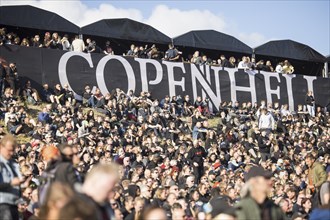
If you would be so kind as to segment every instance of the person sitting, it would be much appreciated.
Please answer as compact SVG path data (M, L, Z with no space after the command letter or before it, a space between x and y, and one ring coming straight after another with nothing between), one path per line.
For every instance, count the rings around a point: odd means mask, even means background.
M93 93L92 93L89 85L86 85L85 88L85 90L82 95L83 99L83 105L90 107L94 107L95 104L94 103Z
M55 86L54 93L54 98L57 104L61 104L63 105L65 101L64 95L64 91L63 91L61 86L60 84L56 84Z
M75 105L76 101L74 97L73 91L69 89L69 88L68 84L65 84L63 89L65 101L68 101L72 106Z
M54 103L54 93L53 95L52 91L50 91L48 84L44 84L43 87L43 89L41 93L42 101L50 103Z
M93 97L95 105L94 107L99 108L103 107L105 103L105 101L104 97L101 92L99 88L96 88L96 89L92 97Z
M34 104L32 105L39 103L39 95L36 89L31 87L31 82L29 81L27 81L23 90L23 96L26 101L30 104Z
M12 114L9 118L9 120L7 124L8 133L9 131L11 134L18 135L22 129L22 124L20 124L17 118L17 116L13 115Z

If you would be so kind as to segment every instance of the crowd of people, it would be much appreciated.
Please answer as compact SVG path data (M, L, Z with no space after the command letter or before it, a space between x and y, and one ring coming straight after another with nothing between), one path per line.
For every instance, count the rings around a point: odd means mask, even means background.
M172 44L169 45L167 51L160 51L154 43L150 48L148 45L140 46L132 44L124 55L133 57L154 59L161 60L166 60L176 62L176 61L194 63L198 65L216 65L228 68L239 68L247 70L259 70L271 72L275 72L285 74L291 74L294 72L294 68L288 60L281 61L274 67L270 61L259 60L257 63L255 59L245 56L240 60L233 57L226 58L225 55L220 55L219 59L213 60L205 54L200 53L200 51L196 51L191 55L183 56L183 52L179 50ZM111 45L110 41L106 41L104 47L97 44L94 40L87 38L85 42L77 35L71 40L68 35L60 36L55 31L54 33L46 32L42 39L39 35L35 35L32 39L26 38L21 39L17 34L10 32L8 34L6 28L0 28L0 45L11 44L29 47L38 47L56 49L68 51L72 51L92 53L101 53L114 55L115 53Z
M329 219L330 143L330 115L323 107L316 107L312 92L306 94L306 102L299 106L296 112L289 111L288 106L277 103L256 103L222 102L217 112L210 112L208 100L198 97L194 101L187 95L155 99L149 91L136 94L132 91L124 92L118 88L107 94L102 95L99 89L92 91L90 86L86 84L82 102L77 100L67 85L57 84L53 90L45 83L42 91L37 91L28 80L22 87L16 66L12 63L7 66L0 65L0 72L5 76L2 81L0 143L0 211L2 219L164 219L325 219ZM37 116L31 114L31 105L39 105ZM19 137L29 138L18 142ZM217 123L210 125L211 118Z

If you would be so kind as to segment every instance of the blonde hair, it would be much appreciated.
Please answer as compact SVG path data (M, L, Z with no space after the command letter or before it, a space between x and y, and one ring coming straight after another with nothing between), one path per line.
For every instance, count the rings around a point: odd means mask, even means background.
M113 163L109 164L100 164L96 166L94 166L90 172L86 174L85 184L90 184L97 183L99 180L101 176L109 175L114 177L118 179L119 177L118 171L119 169L117 165Z
M2 147L8 142L14 143L13 144L15 148L17 144L16 138L12 135L8 134L4 136L0 141L0 146Z

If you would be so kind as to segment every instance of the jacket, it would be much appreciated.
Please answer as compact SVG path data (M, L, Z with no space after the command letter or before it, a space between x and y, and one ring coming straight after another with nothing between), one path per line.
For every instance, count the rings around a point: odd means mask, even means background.
M325 170L325 168L318 162L314 162L311 168L309 168L308 177L309 181L311 179L316 188L318 188L326 181L327 177Z
M241 200L236 206L236 208L237 220L243 220L249 219L258 220L262 220L261 213L261 209L255 200L250 197L246 197ZM270 215L272 220L285 220L286 218L280 207L278 206L270 200L266 199L264 203L264 205L270 209Z
M20 194L20 190L19 186L13 186L12 187L11 182L14 177L22 178L19 170L19 165L13 161L9 161L4 158L0 155L0 204L6 204L15 205L17 200L19 199Z
M313 106L314 102L314 97L313 96L309 96L307 95L305 99L306 105L308 105Z
M58 181L59 182L68 184L73 190L76 183L79 183L79 179L72 164L73 163L61 161L51 161L47 168L46 168L45 172L48 172L56 167L55 177L54 181Z
M268 142L266 141L269 141L268 137L266 137L260 136L258 139L258 144L260 153L270 153L270 149L271 145L266 143Z
M264 114L260 115L259 122L259 129L270 129L274 130L275 126L275 121L273 117L270 113L266 113L268 114Z

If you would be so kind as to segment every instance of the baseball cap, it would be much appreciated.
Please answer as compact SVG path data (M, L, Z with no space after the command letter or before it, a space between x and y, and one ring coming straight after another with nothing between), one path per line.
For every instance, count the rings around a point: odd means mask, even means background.
M210 204L212 208L211 214L212 218L215 218L217 215L222 214L226 214L231 216L236 217L235 208L229 205L229 204L226 198L222 197L220 197L215 199L211 201L210 200Z
M216 173L212 170L208 172L208 175L216 175Z
M214 170L221 166L221 163L219 162L217 162L213 164L213 168Z
M272 173L259 166L255 166L251 168L245 176L245 181L247 181L252 178L260 176L266 177L264 178L268 179L272 177Z

